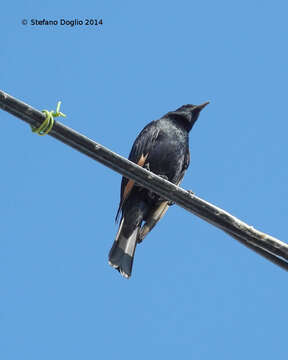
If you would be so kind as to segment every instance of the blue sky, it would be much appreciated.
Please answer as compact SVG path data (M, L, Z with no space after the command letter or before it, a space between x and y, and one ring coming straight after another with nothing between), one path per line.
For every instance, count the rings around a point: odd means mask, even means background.
M286 273L241 245L224 233L174 205L153 231L137 249L132 278L128 281L107 265L107 256L117 230L114 220L119 198L121 176L50 137L34 136L26 124L1 111L1 158L0 325L0 355L2 359L119 359L174 358L216 359L287 358L285 350L288 294ZM62 111L69 115L62 122L126 157L138 132L150 121L186 103L212 102L201 115L190 136L191 164L182 185L206 200L225 209L249 224L282 240L287 241L287 130L287 3L283 1L176 1L115 1L60 3L53 1L43 3L34 1L5 2L0 15L1 45L1 89L39 109L54 109L58 100L62 100ZM102 26L32 26L29 22L33 19L103 19ZM27 19L28 25L22 25L22 19Z

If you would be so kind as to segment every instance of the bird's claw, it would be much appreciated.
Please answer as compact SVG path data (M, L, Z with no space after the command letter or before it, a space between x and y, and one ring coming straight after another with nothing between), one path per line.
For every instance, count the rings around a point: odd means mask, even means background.
M168 177L166 175L158 174L158 176L165 180L169 181Z

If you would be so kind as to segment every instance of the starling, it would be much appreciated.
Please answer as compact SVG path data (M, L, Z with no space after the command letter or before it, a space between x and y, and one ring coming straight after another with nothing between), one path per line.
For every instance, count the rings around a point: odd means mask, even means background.
M197 119L201 111L209 102L206 102L200 105L184 105L174 111L169 112L158 120L152 121L140 132L133 145L129 156L129 160L173 183L179 185L189 165L190 160L189 145L189 133ZM138 185L132 180L123 177L121 185L120 202L116 217L116 221L121 216L119 228L113 245L109 253L109 264L120 272L124 277L129 278L131 275L134 255L137 243L140 243L167 211L170 203L154 193Z

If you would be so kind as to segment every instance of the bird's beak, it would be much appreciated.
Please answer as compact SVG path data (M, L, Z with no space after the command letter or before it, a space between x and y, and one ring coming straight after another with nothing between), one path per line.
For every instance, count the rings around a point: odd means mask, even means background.
M210 103L209 101L205 102L202 104L198 105L193 109L198 109L200 111Z

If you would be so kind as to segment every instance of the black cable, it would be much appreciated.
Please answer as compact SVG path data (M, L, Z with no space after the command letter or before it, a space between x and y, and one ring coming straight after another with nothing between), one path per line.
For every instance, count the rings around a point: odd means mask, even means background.
M52 129L48 134L83 153L115 171L133 180L140 185L156 193L162 197L175 203L224 231L254 251L280 266L288 271L288 245L285 243L267 234L261 232L246 224L225 211L201 199L192 193L181 188L139 166L70 128L60 123L55 121ZM34 127L38 127L45 120L45 115L41 112L0 90L0 108L21 119Z

